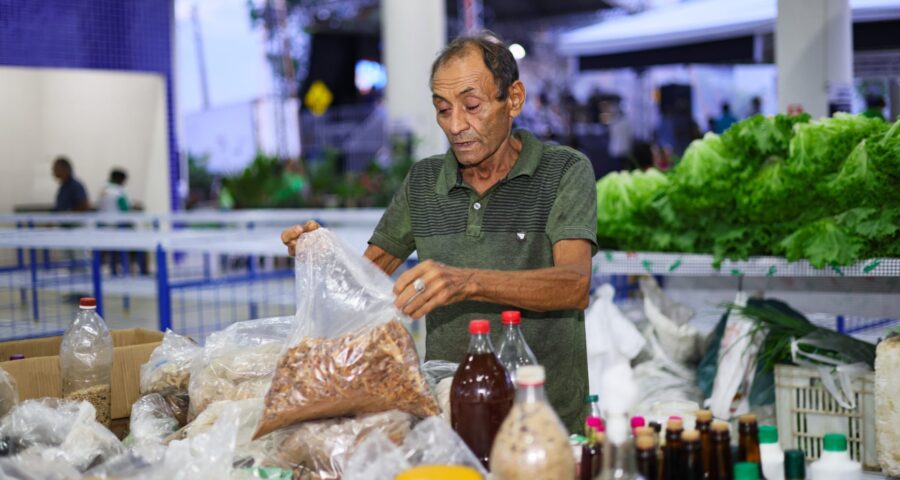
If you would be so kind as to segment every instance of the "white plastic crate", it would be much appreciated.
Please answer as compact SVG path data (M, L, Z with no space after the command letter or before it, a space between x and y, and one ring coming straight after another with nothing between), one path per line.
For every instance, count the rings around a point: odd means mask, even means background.
M818 371L814 369L784 365L777 365L775 369L776 411L780 443L784 449L799 449L804 451L808 461L818 459L822 451L824 434L829 433L842 433L847 436L850 455L855 460L861 462L866 470L881 470L877 458L875 429L874 372L855 378L852 383L852 389L857 408L852 410L841 407L822 384Z

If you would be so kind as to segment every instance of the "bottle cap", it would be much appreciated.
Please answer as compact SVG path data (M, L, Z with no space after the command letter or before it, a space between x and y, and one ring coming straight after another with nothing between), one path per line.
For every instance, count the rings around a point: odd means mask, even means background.
M471 335L480 334L490 334L490 322L487 320L471 320L469 324L469 331Z
M502 324L507 325L519 325L521 322L521 312L519 311L509 310L511 311L503 311L501 314L501 320Z
M646 435L639 435L635 440L635 444L638 449L648 450L655 448L655 442L652 436Z
M593 394L590 395L587 395L585 398L586 403L591 403L598 402L600 396Z
M658 422L654 421L650 421L648 425L650 427L657 433L659 433L662 429L662 425Z
M681 421L682 419L682 417L673 415L668 417L668 420L677 420Z
M400 480L477 480L483 477L475 470L471 468L463 466L435 465L428 465L415 467L401 472L395 479Z
M683 429L683 424L682 420L678 419L672 419L670 418L667 423L665 428L669 431L679 430Z
M762 444L778 444L778 432L777 427L770 425L763 425L759 427L758 433L759 443Z
M723 421L714 421L711 427L713 431L729 433L730 432L730 428L728 423Z
M593 428L598 431L602 431L604 426L602 420L598 417L593 416L589 416L586 421L586 426Z
M635 429L639 427L644 427L646 424L645 420L643 416L633 416L630 421L631 426L634 430Z
M80 299L79 306L82 308L96 308L96 299L92 297L84 297Z
M606 439L606 433L602 431L596 431L594 434L594 443L598 444L602 444L605 443Z
M651 438L656 435L656 434L655 430L651 427L643 426L645 427L637 427L634 432L636 436L651 436Z
M697 420L701 421L708 422L712 421L713 417L712 412L709 410L698 410L695 415Z
M545 384L545 370L543 366L537 365L524 365L526 366L521 366L516 369L516 383L520 386L539 386Z
M785 451L784 470L786 479L806 479L805 464L805 455L802 450L793 449Z
M757 418L756 415L752 414L744 414L746 415L741 415L739 418L739 423L742 424L752 424L757 422Z
M842 452L847 450L847 439L844 434L836 433L830 433L825 435L824 440L824 450L832 452Z
M735 463L734 470L734 480L759 480L759 465L755 463L745 462Z
M695 430L687 430L682 433L682 439L686 442L692 442L700 440L699 432Z

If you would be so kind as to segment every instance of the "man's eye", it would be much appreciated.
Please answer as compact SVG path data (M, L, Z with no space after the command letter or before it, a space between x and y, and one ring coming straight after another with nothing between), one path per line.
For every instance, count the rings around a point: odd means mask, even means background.
M477 110L480 106L480 104L476 104L474 105L470 105L466 106L466 109L469 111L473 111Z
M449 108L439 108L438 111L439 114L444 114L448 112L449 112Z

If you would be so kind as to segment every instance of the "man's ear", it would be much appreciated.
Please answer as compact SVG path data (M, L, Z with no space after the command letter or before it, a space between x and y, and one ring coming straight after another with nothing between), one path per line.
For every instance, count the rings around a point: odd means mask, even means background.
M508 89L507 101L510 108L510 117L515 118L522 112L526 99L526 89L524 83L520 80L516 80Z

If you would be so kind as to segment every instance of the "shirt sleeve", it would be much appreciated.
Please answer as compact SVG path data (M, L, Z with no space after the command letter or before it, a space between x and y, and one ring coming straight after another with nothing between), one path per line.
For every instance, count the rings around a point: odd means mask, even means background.
M415 241L412 233L410 213L408 198L408 186L410 174L408 174L402 185L395 194L381 219L368 243L382 249L397 258L404 260L415 250Z
M592 255L598 251L597 238L597 200L593 169L586 158L580 155L578 159L565 173L560 181L555 202L550 212L547 223L546 232L552 244L556 243L561 240L582 239L590 241L592 246Z

